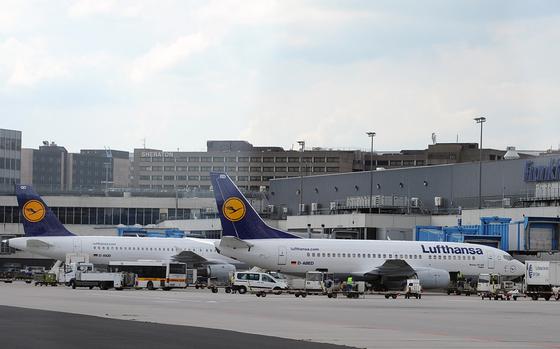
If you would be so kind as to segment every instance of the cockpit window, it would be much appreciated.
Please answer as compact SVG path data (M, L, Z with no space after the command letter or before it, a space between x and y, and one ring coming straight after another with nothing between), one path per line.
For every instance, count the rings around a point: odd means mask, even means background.
M504 260L509 261L513 259L509 254L504 254L503 256Z

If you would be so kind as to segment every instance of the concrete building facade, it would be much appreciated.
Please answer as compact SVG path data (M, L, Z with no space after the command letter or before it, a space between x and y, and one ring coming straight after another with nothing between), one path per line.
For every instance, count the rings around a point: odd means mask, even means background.
M21 175L21 138L22 136L21 131L4 129L0 129L0 192L8 192L13 191L13 184L19 182Z

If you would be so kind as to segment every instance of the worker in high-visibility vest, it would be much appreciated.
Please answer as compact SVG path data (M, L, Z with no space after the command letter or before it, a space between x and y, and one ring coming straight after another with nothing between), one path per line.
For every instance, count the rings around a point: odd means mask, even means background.
M346 285L347 291L352 291L353 285L353 278L352 276L348 276L347 278Z

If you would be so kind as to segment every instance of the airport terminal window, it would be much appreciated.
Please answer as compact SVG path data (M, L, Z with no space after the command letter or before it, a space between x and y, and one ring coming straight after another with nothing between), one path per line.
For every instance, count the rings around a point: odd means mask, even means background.
M163 167L161 166L152 166L152 171L162 171Z
M210 162L212 161L212 157L208 156L202 156L201 158L201 162Z
M238 169L239 172L247 172L249 171L249 167L245 166L239 166Z
M175 176L166 176L168 175L164 176L164 180L168 180L172 181L175 180Z
M272 172L274 171L274 167L264 167L262 168L263 172Z
M287 171L287 167L275 167L275 172L285 172Z
M214 171L224 171L224 166L213 166L212 169Z
M236 166L227 166L227 171L230 172L235 172L236 170Z
M175 167L173 166L165 166L164 169L164 171L175 171Z
M326 159L325 157L314 157L314 160L312 160L316 163L323 163L327 160Z
M179 175L178 177L177 175L177 180L179 180L183 181L187 180L187 176L183 175Z
M328 167L326 168L327 172L339 172L339 167Z
M249 162L249 157L238 157L238 162Z
M200 162L200 157L196 156L189 156L188 159L189 162Z
M160 157L152 157L151 160L152 158L152 162L163 162L163 159Z
M200 167L198 166L188 166L188 171L198 172L200 169Z
M287 161L287 157L276 157L275 160L275 162L280 163L288 162Z
M200 176L200 180L203 181L208 181L210 180L210 176ZM202 186L201 187L202 189ZM208 188L209 190L209 187Z
M250 172L261 172L262 168L261 170L261 167L250 167Z
M323 167L313 167L313 172L317 173L321 173L325 172L325 168Z
M272 157L263 157L263 162L274 162L274 158Z
M186 166L177 166L176 169L176 171L187 171L188 167Z
M155 175L157 176L152 176L152 180L162 180L162 176L160 175Z
M197 181L199 180L199 176L188 176L188 180L193 181Z
M271 176L263 176L262 179L262 181L269 181L275 177Z
M150 176L144 175L140 175L139 178L141 180L150 180Z
M164 162L175 162L175 158L174 157L166 156L168 157L164 157Z
M225 161L225 157L220 157L216 156L212 158L212 161L215 162L223 162Z
M151 170L151 166L141 166L139 167L141 171L149 171Z
M288 167L288 172L299 172L299 167Z
M226 161L229 162L236 162L237 158L236 160L236 157L226 157Z
M331 163L335 162L339 162L339 158L337 157L327 157L327 162Z
M289 157L288 160L288 162L293 163L298 163L300 162L300 158L298 157Z
M238 176L237 179L238 177L238 181L248 181L248 176Z
M260 162L258 163L262 162L262 158L260 157L251 157L250 160L252 162Z
M210 172L211 170L211 166L201 166L200 171L203 172Z

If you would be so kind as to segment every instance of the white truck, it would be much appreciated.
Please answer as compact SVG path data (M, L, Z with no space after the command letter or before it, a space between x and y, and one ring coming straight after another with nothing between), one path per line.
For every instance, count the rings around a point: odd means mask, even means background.
M527 296L534 300L538 300L541 297L548 301L552 297L559 301L560 297L560 261L526 261L525 286Z
M91 288L98 287L103 290L114 288L117 290L121 290L125 288L132 288L135 284L136 275L128 272L96 272L92 263L77 262L79 263L72 263L66 266L66 271L65 276L66 284L74 289L77 287L87 287Z

